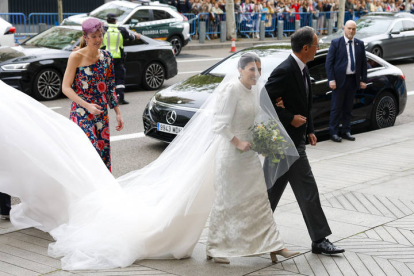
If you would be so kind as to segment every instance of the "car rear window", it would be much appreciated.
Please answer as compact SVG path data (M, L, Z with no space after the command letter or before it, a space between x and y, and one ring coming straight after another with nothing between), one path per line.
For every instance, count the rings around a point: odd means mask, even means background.
M153 10L154 20L161 20L173 18L170 13L166 12L168 11L160 10Z
M107 4L102 6L91 12L90 16L105 20L107 19L107 14L111 13L116 14L117 18L118 21L122 21L131 13L133 9L128 7L122 6L115 3L109 3Z
M389 20L370 18L365 19L361 18L357 23L357 33L384 33L389 27L392 21L390 20Z

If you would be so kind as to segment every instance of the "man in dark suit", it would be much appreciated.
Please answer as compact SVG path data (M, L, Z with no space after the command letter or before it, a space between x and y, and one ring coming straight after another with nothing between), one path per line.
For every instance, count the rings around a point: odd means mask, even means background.
M294 143L299 153L299 159L290 167L288 172L278 179L274 185L268 192L272 210L274 211L289 181L297 200L312 240L312 252L330 254L343 253L344 250L332 244L326 237L332 233L321 206L317 185L306 154L306 135L311 145L316 145L317 139L314 133L312 118L310 111L312 107L312 95L311 82L307 70L306 63L313 60L316 52L319 47L315 30L309 27L302 27L291 36L292 54L275 69L270 76L265 86L271 100L284 127ZM283 100L284 108L275 104L280 96ZM269 175L265 171L265 176Z
M331 139L335 142L340 142L343 140L339 136L339 124L342 116L342 138L355 142L355 138L351 134L351 129L350 125L352 116L352 110L357 89L366 89L367 75L367 65L365 49L363 41L354 38L356 31L356 23L351 20L346 22L344 29L344 36L336 39L332 40L326 60L326 68L328 79L328 84L332 91L330 119L330 133Z

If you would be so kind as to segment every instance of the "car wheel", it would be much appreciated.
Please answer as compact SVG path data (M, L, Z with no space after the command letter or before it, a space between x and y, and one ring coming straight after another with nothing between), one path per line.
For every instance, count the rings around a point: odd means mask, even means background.
M151 62L145 69L142 82L145 89L150 90L156 90L160 88L164 82L165 78L165 72L164 68L161 63L155 62Z
M60 73L54 69L48 68L40 71L36 76L33 83L33 89L34 97L39 100L52 100L57 98L61 95L62 91L62 78Z
M180 54L182 48L183 43L180 37L176 36L172 36L169 40L172 46L174 51L174 55L177 56Z
M372 50L372 54L373 54L377 56L382 58L383 54L382 49L378 46L374 46Z
M395 98L390 92L382 92L378 97L374 104L371 117L371 124L373 129L377 129L389 127L394 125L396 119L397 113L397 106Z

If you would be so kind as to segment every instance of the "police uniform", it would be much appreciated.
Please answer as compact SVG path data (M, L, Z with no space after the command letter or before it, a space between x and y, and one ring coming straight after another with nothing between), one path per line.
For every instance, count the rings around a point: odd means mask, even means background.
M125 54L123 48L123 44L124 40L130 40L132 41L136 39L135 34L129 31L123 27L119 27L115 24L108 23L108 26L105 26L105 30L106 32L104 36L103 42L105 49L109 51L112 55L114 62L116 91L118 98L119 104L127 104L124 98L125 82L126 70L124 64L125 58ZM116 14L107 14L108 19L116 19Z

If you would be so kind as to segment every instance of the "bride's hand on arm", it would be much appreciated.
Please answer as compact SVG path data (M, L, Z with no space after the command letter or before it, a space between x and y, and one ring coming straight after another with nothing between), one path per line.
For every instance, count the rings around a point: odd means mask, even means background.
M235 147L241 151L246 152L250 150L251 150L251 145L250 143L245 141L240 141L235 135L231 141L231 142Z

